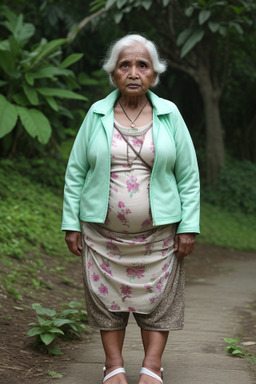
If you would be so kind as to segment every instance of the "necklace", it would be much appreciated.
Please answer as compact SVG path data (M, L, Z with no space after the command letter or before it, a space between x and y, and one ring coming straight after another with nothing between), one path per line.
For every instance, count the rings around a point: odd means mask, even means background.
M147 169L152 170L152 169L146 161L142 158L141 153L144 142L147 132L151 129L152 125L151 124L142 132L134 134L134 133L131 134L122 132L119 127L115 124L114 125L115 129L117 130L127 145L126 144L127 152L126 150L127 160L127 165L132 166L134 161L138 158L146 165ZM135 143L140 145L139 151L136 150L129 140L128 137L133 137L137 138L137 143ZM135 155L136 155L134 159L130 159L129 152L129 147L131 148Z
M135 126L135 122L138 118L142 112L148 102L148 100L146 100L146 102L143 106L139 113L134 120L131 120L127 114L124 108L120 102L119 100L119 103L124 113L128 119L131 123L131 128L134 128Z

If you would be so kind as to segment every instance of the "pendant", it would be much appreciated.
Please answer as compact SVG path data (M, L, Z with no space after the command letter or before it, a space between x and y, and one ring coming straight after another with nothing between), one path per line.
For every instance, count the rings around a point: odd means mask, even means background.
M131 128L134 128L135 126L135 125L132 121Z

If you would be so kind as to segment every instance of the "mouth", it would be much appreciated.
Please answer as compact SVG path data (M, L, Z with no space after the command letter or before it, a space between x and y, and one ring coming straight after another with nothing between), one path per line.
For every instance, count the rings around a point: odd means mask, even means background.
M135 83L131 83L127 84L127 87L133 89L139 88L141 86L139 84Z

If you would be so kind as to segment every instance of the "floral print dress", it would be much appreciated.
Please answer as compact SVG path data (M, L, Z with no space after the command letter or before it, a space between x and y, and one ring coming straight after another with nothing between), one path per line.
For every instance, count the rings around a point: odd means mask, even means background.
M100 299L109 311L126 311L148 314L155 308L163 293L169 276L172 272L172 267L175 255L173 249L176 225L153 226L149 200L149 194L150 172L143 163L129 147L118 131L114 127L111 152L111 174L109 204L107 217L104 224L82 222L84 241L87 249L86 274L92 293ZM152 122L145 127L133 128L122 127L116 121L115 124L122 132L137 151L148 164L153 166L154 158L154 147L152 133Z

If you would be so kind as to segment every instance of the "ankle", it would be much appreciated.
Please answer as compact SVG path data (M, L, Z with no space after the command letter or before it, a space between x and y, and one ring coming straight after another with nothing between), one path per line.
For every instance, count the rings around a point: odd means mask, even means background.
M122 356L121 358L107 359L106 358L105 365L106 369L105 372L108 373L118 368L123 367L124 362Z
M161 376L162 371L161 360L156 359L152 360L152 359L145 358L143 361L143 362L142 366L152 371L158 375Z

